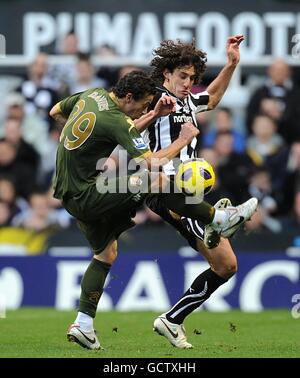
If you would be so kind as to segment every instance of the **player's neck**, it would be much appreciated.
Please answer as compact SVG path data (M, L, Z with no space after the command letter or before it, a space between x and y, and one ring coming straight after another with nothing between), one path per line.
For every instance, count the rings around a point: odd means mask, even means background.
M122 109L122 105L120 100L113 92L109 92L109 95L113 102L115 102L116 105L121 109Z
M169 84L170 83L166 81L163 83L163 87L167 89L167 91L175 97L178 97L176 96L175 95L172 91L172 89Z

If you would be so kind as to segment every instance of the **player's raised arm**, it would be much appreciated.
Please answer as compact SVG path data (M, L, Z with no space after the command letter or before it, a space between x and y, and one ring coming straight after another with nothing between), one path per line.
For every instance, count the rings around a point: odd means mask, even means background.
M240 55L239 46L241 42L245 39L243 35L237 35L228 38L226 44L227 58L227 63L213 82L208 86L207 91L209 94L208 110L215 108L222 98L228 86L235 69L238 64L240 60Z

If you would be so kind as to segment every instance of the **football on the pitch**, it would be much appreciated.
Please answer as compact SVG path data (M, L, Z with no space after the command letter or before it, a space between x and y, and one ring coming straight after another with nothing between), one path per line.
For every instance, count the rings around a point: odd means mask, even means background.
M212 166L204 159L200 158L193 158L195 159L190 159L180 164L177 170L176 175L176 184L179 190L187 195L191 196L201 194L207 194L212 188L214 184L215 180L215 173Z

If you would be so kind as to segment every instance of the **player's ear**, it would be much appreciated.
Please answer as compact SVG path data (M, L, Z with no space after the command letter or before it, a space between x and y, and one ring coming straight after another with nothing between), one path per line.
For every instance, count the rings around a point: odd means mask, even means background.
M132 102L130 101L134 98L133 97L132 93L128 92L130 93L127 93L125 97L126 103Z
M171 73L169 70L170 69L165 68L167 69L164 69L163 73L164 77L165 80L169 81Z

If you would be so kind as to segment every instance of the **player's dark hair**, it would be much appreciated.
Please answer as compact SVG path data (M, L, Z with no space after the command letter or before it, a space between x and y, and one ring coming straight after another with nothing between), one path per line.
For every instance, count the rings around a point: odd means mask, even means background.
M195 70L195 79L194 83L197 84L199 83L206 69L206 61L207 63L206 53L201 50L196 48L194 39L191 43L184 43L179 40L175 41L170 40L166 40L161 42L160 47L153 51L155 56L152 60L150 64L153 68L152 72L152 76L155 80L161 84L164 80L164 70L167 69L172 73L176 68L180 68L186 66L193 66Z
M156 88L154 80L146 73L143 71L132 71L124 76L117 82L116 86L112 88L113 93L119 98L124 98L128 93L132 94L134 100L137 101L143 98L148 95L154 95L156 92Z

